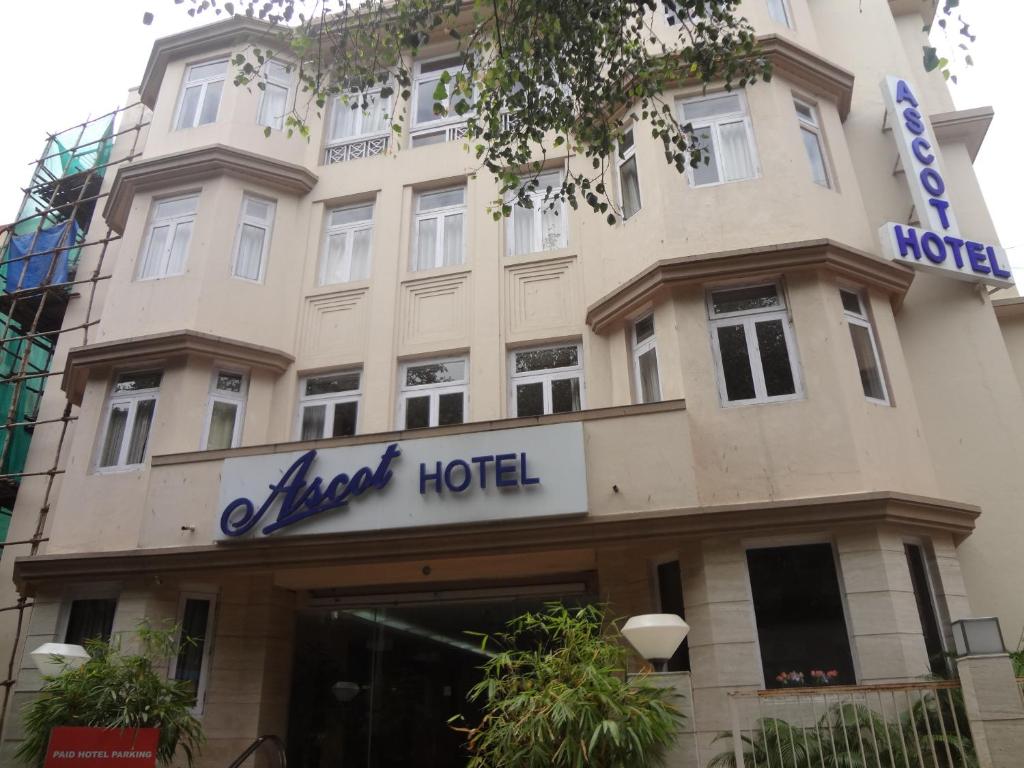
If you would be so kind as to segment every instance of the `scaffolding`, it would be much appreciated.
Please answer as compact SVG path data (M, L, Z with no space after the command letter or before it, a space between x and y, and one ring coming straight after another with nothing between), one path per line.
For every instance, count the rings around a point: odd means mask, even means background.
M65 400L61 414L41 419L40 408L48 381L56 388L64 371L54 364L61 335L74 334L61 346L65 349L89 343L89 329L98 323L97 287L110 276L107 258L109 245L121 237L100 218L93 219L97 207L110 193L103 180L137 157L149 113L139 102L84 121L60 133L48 135L43 153L36 161L15 221L0 227L0 466L0 542L5 550L16 549L18 555L36 556L47 539L46 525L56 478L63 473L61 459L70 424L78 419L70 402ZM25 613L33 605L21 594L14 605L0 606L0 613L17 611L16 627L4 678L0 728L2 734L13 688ZM34 533L18 541L5 541L19 490L24 482L38 482L39 508L18 507L19 527L35 515ZM33 472L28 469L29 444L34 438L38 448L32 455ZM79 302L72 317L65 318L71 301Z

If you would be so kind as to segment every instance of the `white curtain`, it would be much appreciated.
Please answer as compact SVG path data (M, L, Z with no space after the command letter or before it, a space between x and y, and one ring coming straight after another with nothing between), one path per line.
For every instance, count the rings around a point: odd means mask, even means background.
M444 266L458 265L463 263L463 231L464 215L460 213L444 216Z
M161 263L167 247L167 241L170 226L164 225L152 228L148 246L139 268L139 278L149 278L158 276L161 271Z
M287 110L288 88L284 86L271 83L266 83L261 105L260 124L280 130L283 126L284 116Z
M421 270L433 268L435 264L435 252L437 237L438 219L433 217L421 219L417 222L417 228L414 270Z
M344 282L346 270L345 259L346 244L349 236L349 232L340 232L328 235L325 259L321 274L321 284L325 285Z
M550 199L548 202L539 201L535 204L540 207L541 225L541 250L548 250L560 248L564 243L564 217L561 204L557 202L553 208L548 207L551 203Z
M238 409L238 404L215 400L212 405L208 437L206 447L211 450L232 448L236 418Z
M123 441L128 412L128 405L113 405L110 412L107 432L99 463L99 467L108 467L117 465L121 446Z
M534 221L534 211L517 205L513 210L513 255L530 253L535 250L533 233Z
M167 267L163 274L172 275L180 274L184 272L193 223L189 221L176 223L174 230Z
M723 160L725 181L732 181L752 178L754 174L754 167L745 122L739 121L720 125L719 130L722 143L721 152Z
M657 354L656 350L652 348L640 356L638 361L642 396L645 403L661 401L660 384L658 374Z
M141 464L145 456L149 434L155 408L155 400L149 399L139 401L136 406L135 415L132 425L126 461L127 465Z
M252 280L258 280L260 276L262 258L265 234L265 230L250 224L243 224L240 236L235 271L237 276Z
M364 280L369 278L370 266L371 229L361 229L352 233L352 247L350 271L349 277L350 281Z
M212 82L207 84L199 117L198 125L202 125L214 122L216 121L223 85L223 80Z
M323 437L326 415L326 405L317 405L315 406L308 406L303 409L302 419L301 440L319 439Z

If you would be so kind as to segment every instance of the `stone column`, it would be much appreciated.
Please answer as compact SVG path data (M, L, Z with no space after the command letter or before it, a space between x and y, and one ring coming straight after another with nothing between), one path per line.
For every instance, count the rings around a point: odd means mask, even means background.
M961 657L957 663L968 718L980 768L1019 768L1024 754L1024 699L1014 675L1008 654Z

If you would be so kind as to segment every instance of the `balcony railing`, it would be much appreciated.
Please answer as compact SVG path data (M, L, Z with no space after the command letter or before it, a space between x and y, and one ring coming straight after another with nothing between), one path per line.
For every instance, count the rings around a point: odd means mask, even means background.
M733 730L719 738L722 751L708 763L708 768L809 768L843 766L870 766L874 768L967 768L978 764L959 683L938 682L866 686L830 686L729 693Z
M380 155L387 152L389 140L389 134L377 134L379 135L357 137L332 144L325 148L324 164L331 164Z

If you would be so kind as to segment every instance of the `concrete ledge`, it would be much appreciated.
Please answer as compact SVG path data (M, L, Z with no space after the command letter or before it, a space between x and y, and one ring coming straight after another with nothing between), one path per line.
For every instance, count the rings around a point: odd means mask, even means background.
M929 118L937 139L941 143L951 143L962 142L966 145L972 162L976 159L994 117L994 111L991 106L972 109L935 114Z

